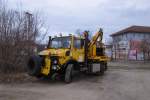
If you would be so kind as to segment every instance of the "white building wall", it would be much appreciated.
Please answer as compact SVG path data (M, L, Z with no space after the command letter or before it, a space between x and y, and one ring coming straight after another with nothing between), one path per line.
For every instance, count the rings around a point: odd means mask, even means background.
M135 40L140 41L145 40L145 39L150 41L150 33L124 33L126 34L121 34L113 37L113 51L121 49L119 50L123 50L120 52L122 53L119 53L120 51L115 52L117 53L113 52L113 55L116 54L118 54L118 52L120 56L124 54L128 55L130 50L130 42L131 40ZM137 60L141 60L144 59L140 56L144 54L139 54L141 53L137 54Z
M137 40L141 40L148 39L146 40L150 39L150 33L127 33L119 35L113 37L113 42L115 43L119 43L120 41L124 41Z

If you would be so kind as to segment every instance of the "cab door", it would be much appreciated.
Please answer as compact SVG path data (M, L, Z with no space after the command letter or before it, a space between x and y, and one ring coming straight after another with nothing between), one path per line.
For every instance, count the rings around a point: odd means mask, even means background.
M77 38L76 39L74 36L73 41L72 53L73 59L74 59L79 62L84 62L84 40Z

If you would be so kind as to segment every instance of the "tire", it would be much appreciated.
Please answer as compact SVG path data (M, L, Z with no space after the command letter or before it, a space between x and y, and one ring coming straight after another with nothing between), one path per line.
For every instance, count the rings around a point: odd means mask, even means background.
M73 70L73 64L68 64L68 65L65 71L65 77L64 81L67 83L71 83L72 82Z
M105 71L105 64L104 63L100 63L100 75L103 75Z
M41 72L41 67L42 63L41 65L42 60L41 57L37 56L33 56L29 58L28 62L27 71L28 69L28 74L32 76L40 77L41 75L40 70Z
M107 71L108 67L106 62L105 65L105 71Z

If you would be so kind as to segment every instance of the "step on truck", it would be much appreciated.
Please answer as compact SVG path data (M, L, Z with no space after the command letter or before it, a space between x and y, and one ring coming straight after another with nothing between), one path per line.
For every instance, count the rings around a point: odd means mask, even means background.
M67 36L63 36L51 38L51 36L49 37L49 41L46 49L45 49L37 54L39 55L35 55L29 58L27 67L29 75L34 76L38 78L44 77L48 77L53 79L59 76L61 76L66 83L70 83L72 80L72 79L77 75L73 73L80 72L84 72L90 74L101 75L105 74L104 73L107 69L107 64L108 58L105 54L105 48L103 42L102 44L103 32L101 28L90 40L89 37L89 32L87 31L84 32L82 36L77 36L71 35Z

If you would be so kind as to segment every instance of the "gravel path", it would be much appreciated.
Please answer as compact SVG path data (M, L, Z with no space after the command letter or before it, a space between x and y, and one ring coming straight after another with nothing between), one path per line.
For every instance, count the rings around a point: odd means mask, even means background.
M131 70L121 69L109 69L105 74L103 77L99 76L89 76L81 74L82 75L77 76L71 84L65 84L64 82L60 81L37 80L36 80L24 83L10 84L0 84L0 100L150 100L150 70L138 69Z

